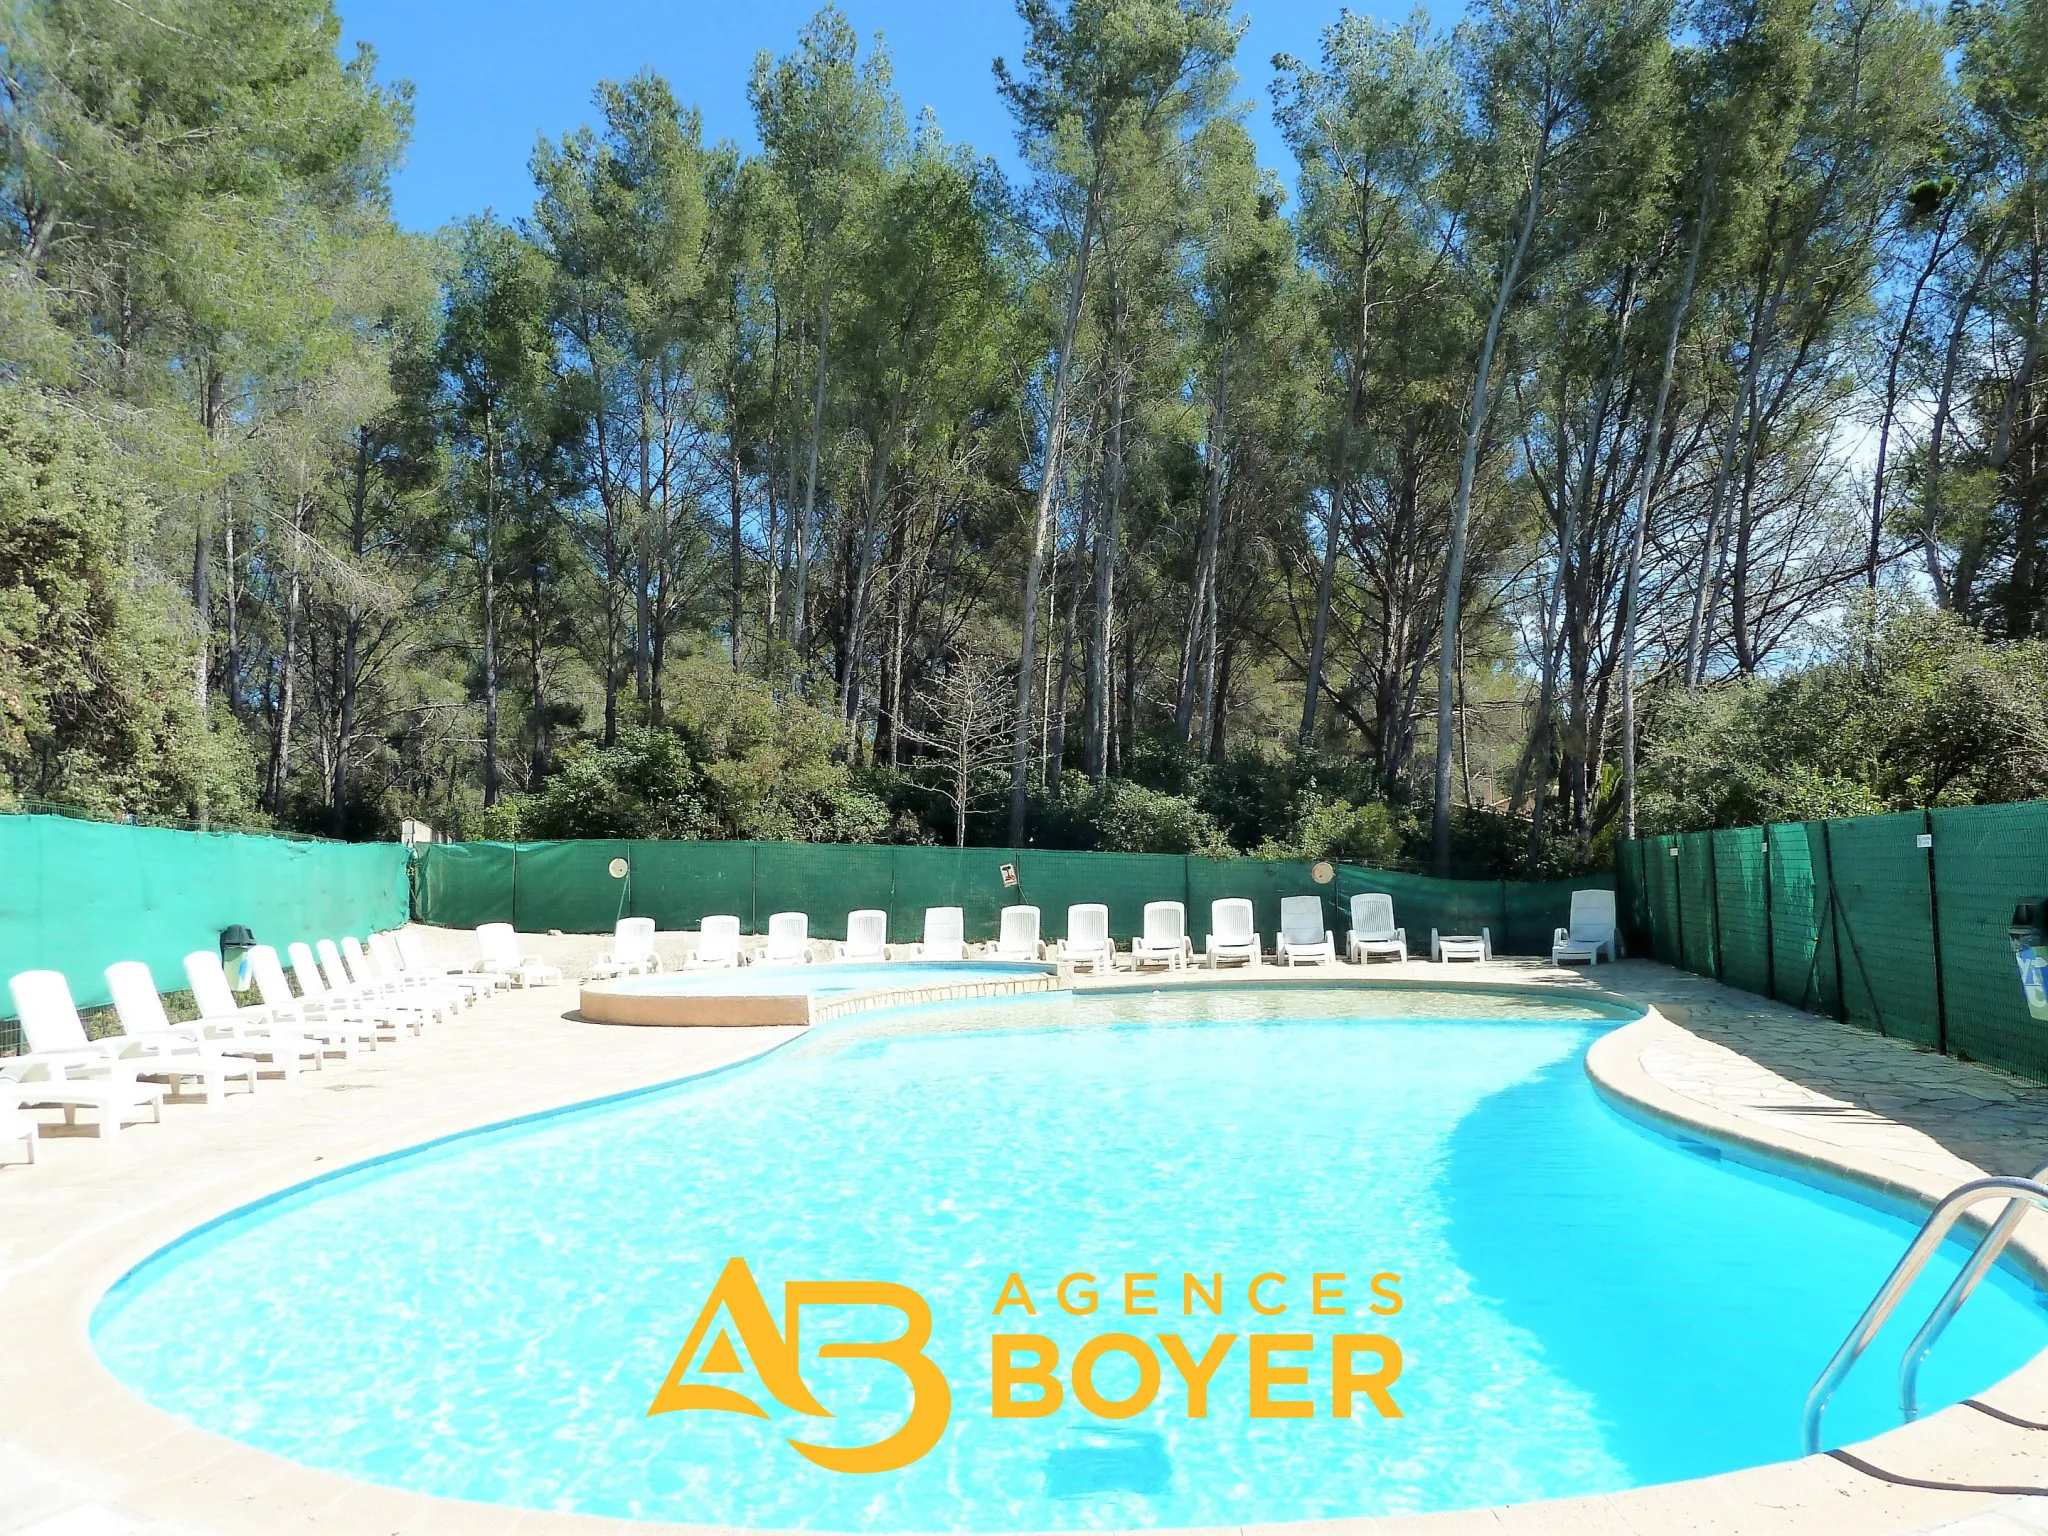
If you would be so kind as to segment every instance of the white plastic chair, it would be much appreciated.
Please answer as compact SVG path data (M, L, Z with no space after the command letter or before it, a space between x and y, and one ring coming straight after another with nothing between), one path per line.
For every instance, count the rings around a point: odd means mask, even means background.
M355 976L346 967L339 946L331 939L322 938L314 944L320 972L330 995L357 1003L384 1020L412 1027L416 1033L422 1033L428 1014L440 1015L438 1010L416 998L408 999L399 997L395 988L387 990L380 982Z
M1551 956L1552 964L1560 966L1569 961L1583 961L1596 966L1604 949L1610 964L1618 957L1616 899L1613 890L1576 890L1572 896L1569 928L1556 928Z
M833 957L835 961L858 962L881 962L886 960L887 913L879 909L862 909L850 912L847 921L847 939L834 944Z
M1254 929L1255 916L1252 903L1246 898L1223 898L1212 902L1211 931L1206 935L1205 954L1210 968L1218 968L1225 963L1242 963L1255 968L1262 962L1260 936Z
M765 947L756 958L756 964L803 964L809 961L808 916L802 912L784 912L771 915Z
M701 920L697 947L685 959L685 969L720 969L737 967L740 960L741 923L735 915L709 915Z
M378 955L370 951L351 934L340 941L340 950L348 973L359 986L427 1011L438 1021L445 1020L468 1000L468 994L453 986L438 986L397 973Z
M312 949L302 941L288 945L293 977L297 981L302 1000L320 1006L328 1017L341 1015L369 1022L377 1032L376 1038L381 1043L387 1030L392 1041L402 1040L409 1026L418 1034L421 1028L417 1016L374 999L366 999L351 993L337 993L326 985Z
M1141 970L1150 965L1162 965L1169 969L1185 968L1192 960L1192 945L1186 933L1185 906L1179 901L1150 902L1144 907L1142 933L1133 938L1131 950L1133 970Z
M986 953L985 958L1005 962L1032 962L1043 959L1044 947L1041 940L1041 910L1034 905L1014 905L1002 909L998 938Z
M1280 906L1280 930L1276 943L1276 959L1289 967L1304 964L1336 963L1337 955L1332 932L1325 927L1322 900L1317 895L1283 897Z
M616 925L612 948L599 956L589 972L590 980L660 972L663 965L654 948L656 929L654 919L643 917L621 918Z
M1350 907L1351 925L1347 948L1347 959L1354 963L1369 964L1374 957L1389 956L1404 963L1409 959L1405 928L1396 926L1393 898L1387 893L1358 893L1352 897Z
M26 971L10 978L9 989L29 1054L0 1060L0 1085L17 1108L64 1108L67 1125L75 1124L76 1109L92 1108L97 1114L97 1133L102 1140L117 1135L124 1119L138 1118L135 1112L145 1107L161 1122L163 1087L138 1080L133 1061L121 1060L115 1042L88 1040L61 972Z
M513 985L512 977L485 970L481 957L471 966L444 967L435 965L428 957L417 933L407 927L384 933L373 933L370 940L371 952L382 959L387 969L409 984L431 987L446 987L458 992L466 1002Z
M1099 903L1073 904L1067 909L1067 935L1057 942L1056 958L1078 969L1085 966L1097 973L1114 969L1116 950L1108 932L1109 912L1107 905Z
M376 1047L378 1034L376 1022L358 1013L335 1007L316 997L298 997L292 992L276 950L270 945L253 945L246 955L265 1011L271 1022L288 1024L310 1036L326 1039L330 1047L339 1047L345 1059L351 1056L356 1043Z
M1490 928L1483 927L1477 935L1445 935L1435 928L1431 930L1431 960L1440 963L1459 961L1481 962L1491 960Z
M964 911L959 906L928 908L924 915L924 931L922 941L913 947L914 958L922 960L959 962L965 960L966 950L964 938Z
M272 1022L268 1010L259 1005L244 1006L236 999L216 950L199 950L185 955L182 965L200 1017L194 1025L208 1038L270 1063L289 1081L297 1076L305 1060L322 1069L328 1041L317 1026L298 1027ZM347 1057L353 1043L344 1033L336 1046Z
M169 1080L173 1094L183 1094L185 1079L198 1081L208 1103L225 1097L229 1081L240 1078L248 1092L255 1092L258 1079L257 1063L247 1055L227 1055L194 1026L174 1026L167 1017L149 967L135 960L109 965L104 972L122 1032L118 1038L126 1042L121 1057L136 1064L136 1076Z
M562 979L561 969L535 956L521 953L516 932L510 923L493 923L479 926L476 931L480 953L479 968L482 973L504 978L506 984L528 988L559 983ZM651 948L652 922L645 919L628 919L627 922L647 922ZM594 978L600 973L594 966L591 974ZM603 974L622 974L626 972L614 970Z

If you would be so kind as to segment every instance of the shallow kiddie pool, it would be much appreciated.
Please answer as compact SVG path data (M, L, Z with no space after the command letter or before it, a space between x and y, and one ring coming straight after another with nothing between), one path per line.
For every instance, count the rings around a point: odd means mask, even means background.
M898 1010L830 1024L738 1070L400 1156L273 1200L164 1250L108 1293L93 1319L96 1349L128 1386L172 1414L296 1461L426 1493L516 1506L736 1526L919 1531L1213 1525L1433 1510L1601 1492L1794 1457L1802 1395L1910 1236L1905 1222L1638 1129L1595 1096L1581 1057L1621 1009L1470 992L1270 988L1034 998ZM930 1452L899 1470L856 1475L813 1465L788 1442L857 1447L890 1437L912 1408L904 1375L876 1360L820 1357L820 1345L893 1337L903 1318L868 1306L806 1306L793 1368L829 1419L786 1410L774 1392L785 1281L886 1281L912 1288L931 1309L929 1356L951 1384L950 1422ZM1986 1386L2048 1344L2048 1317L2025 1282L2001 1274L1964 1310L1927 1365L1922 1398L1930 1411ZM743 1258L766 1309L710 1317L682 1379L735 1392L765 1412L647 1411L730 1260ZM1129 1334L1162 1368L1152 1400L1124 1418L1090 1413L1073 1385L1075 1354L1102 1334ZM1038 1335L1058 1350L1062 1406L1039 1418L993 1416L996 1334ZM1391 1339L1401 1355L1390 1419L1359 1393L1350 1418L1331 1417L1337 1337ZM1899 1337L1886 1338L1827 1415L1830 1445L1896 1424L1888 1393ZM1112 1345L1092 1368L1091 1396L1107 1406L1145 1396L1137 1354ZM1200 1418L1160 1336L1173 1333L1193 1359L1232 1334ZM1264 1398L1306 1404L1309 1417L1253 1417L1252 1335L1266 1335ZM1952 1252L1925 1277L1890 1335L1908 1331L1956 1269Z

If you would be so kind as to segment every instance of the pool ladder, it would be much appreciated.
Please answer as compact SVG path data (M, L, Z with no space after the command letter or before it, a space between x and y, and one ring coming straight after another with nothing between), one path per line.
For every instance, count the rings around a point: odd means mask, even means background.
M1903 1353L1899 1374L1899 1403L1905 1421L1918 1418L1917 1381L1920 1366L1938 1338L2001 1254L2030 1206L2048 1207L2048 1164L2029 1178L2010 1176L1987 1177L1962 1184L1935 1206L1918 1234L1811 1389L1805 1401L1802 1428L1804 1454L1817 1454L1821 1447L1821 1419L1828 1402L1958 1220L1969 1208L2002 1196L2006 1205Z

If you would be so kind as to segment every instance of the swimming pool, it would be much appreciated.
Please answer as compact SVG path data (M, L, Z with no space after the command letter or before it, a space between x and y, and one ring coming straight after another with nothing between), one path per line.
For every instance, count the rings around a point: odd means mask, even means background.
M187 1420L314 1467L448 1497L633 1518L824 1530L1020 1530L1243 1523L1433 1510L1616 1490L1793 1457L1802 1395L1909 1237L1906 1223L1643 1131L1601 1103L1581 1062L1612 1013L1527 997L1303 987L1040 998L899 1011L827 1025L736 1071L409 1154L285 1196L160 1253L108 1293L93 1318L96 1350L133 1391ZM864 1477L821 1470L791 1452L787 1438L860 1445L894 1430L910 1401L892 1369L814 1357L819 1342L882 1336L856 1309L805 1314L803 1379L837 1417L738 1414L646 1412L721 1268L744 1256L775 1311L784 1280L884 1280L911 1286L931 1304L930 1356L952 1382L952 1421L933 1452L900 1471ZM1240 1335L1197 1420L1171 1367L1152 1406L1114 1423L1067 1406L1044 1419L991 1418L991 1332L1041 1331L1070 1359L1086 1338L1113 1330ZM1396 1338L1406 1364L1393 1390L1405 1417L1329 1418L1327 1380L1276 1392L1316 1401L1312 1419L1250 1418L1246 1334L1299 1331L1325 1373L1335 1332L1360 1327ZM2002 1275L1971 1302L1927 1365L1923 1399L1931 1410L1982 1388L2048 1344L2048 1316L2024 1282ZM1936 1264L1827 1416L1830 1445L1892 1426L1888 1379L1899 1341L1955 1270L1952 1254ZM1397 1273L1398 1315L1316 1316L1308 1309L1312 1274L1344 1272L1351 1306L1369 1301L1368 1276ZM1226 1276L1225 1316L1181 1315L1181 1274ZM1061 1313L1053 1287L1074 1270L1098 1276L1096 1316ZM1123 1315L1123 1275L1157 1274L1161 1316ZM1282 1272L1286 1315L1252 1315L1245 1283ZM1011 1271L1029 1287L1038 1315L991 1313ZM1096 1383L1114 1398L1136 1377L1104 1364Z

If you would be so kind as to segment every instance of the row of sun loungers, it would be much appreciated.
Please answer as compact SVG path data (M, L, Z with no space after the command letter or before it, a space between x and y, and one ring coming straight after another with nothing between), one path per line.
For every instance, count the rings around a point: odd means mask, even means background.
M260 1003L244 1003L235 995L218 952L199 949L182 960L199 1017L188 1022L171 1022L148 966L138 961L117 962L104 972L118 1023L117 1033L89 1038L62 972L35 969L12 976L8 985L26 1049L22 1055L0 1058L0 1143L23 1141L33 1163L39 1123L29 1111L60 1108L71 1125L82 1108L93 1112L98 1137L111 1139L128 1120L161 1120L164 1096L196 1092L211 1104L234 1092L254 1092L261 1070L292 1079L326 1060L405 1041L512 979L487 969L450 973L431 966L415 934L373 934L366 945L353 937L291 944L283 957L271 946L254 946L246 955ZM299 989L287 979L286 960Z
M1099 972L1125 962L1133 968L1183 968L1196 960L1182 902L1162 901L1145 905L1142 930L1121 953L1109 932L1109 908L1096 902L1068 907L1066 936L1050 943L1041 939L1041 909L1026 904L1003 908L998 939L982 947L979 959L1024 962L1051 960ZM831 944L832 962L875 963L891 960L963 961L969 958L962 907L927 908L922 939L912 944L890 945L885 910L864 908L848 914L846 939ZM684 969L732 968L743 964L800 965L813 959L806 913L786 912L772 915L764 945L749 950L737 915L705 916ZM1273 955L1280 966L1334 964L1339 957L1334 934L1325 924L1321 897L1283 897ZM1613 960L1616 952L1614 899L1612 891L1574 892L1571 926L1555 930L1552 962ZM1353 897L1344 959L1355 964L1410 957L1406 929L1396 924L1392 896L1363 892ZM1211 923L1201 957L1210 967L1261 964L1266 952L1249 899L1225 898L1211 903ZM591 968L592 980L661 971L652 918L621 919L611 948ZM529 977L558 981L560 972L518 952L516 934L508 923L478 928L481 963L535 984ZM1483 927L1478 934L1454 935L1430 930L1432 960L1491 959L1491 932Z

